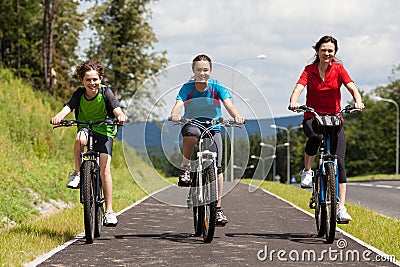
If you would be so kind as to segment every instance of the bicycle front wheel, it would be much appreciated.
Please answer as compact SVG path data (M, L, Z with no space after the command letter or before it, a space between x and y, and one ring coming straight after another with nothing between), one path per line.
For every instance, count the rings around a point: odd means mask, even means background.
M93 185L92 178L94 174L94 163L91 161L83 161L81 169L81 185L84 215L84 221L85 231L86 243L93 243L95 235L95 191Z
M195 230L194 236L199 237L197 236L201 236L203 229L204 212L204 208L203 206L199 206L199 198L198 194L200 185L199 184L197 176L197 173L193 173L191 178L191 186L189 190L189 197L193 206L194 232Z
M96 174L94 181L98 181L97 182L93 184L97 184L96 188L96 192L95 213L95 228L94 237L100 237L103 223L104 210L104 206L103 205L104 201L102 189L102 183L101 179L99 175L99 170L97 165L96 167L97 171Z
M209 243L213 240L216 224L216 207L217 195L216 176L214 167L210 166L203 171L204 189L203 191L204 193L203 199L205 200L204 206L200 207L204 210L202 212L203 220L203 239L205 243Z
M326 229L326 212L325 203L322 203L321 198L321 180L318 172L315 178L315 182L313 192L314 197L315 201L315 216L317 231L317 237L321 237L325 235Z
M336 225L336 209L337 205L336 194L336 177L335 166L333 162L326 162L325 165L325 170L326 192L326 197L325 195L326 203L326 237L327 243L333 243L335 237Z

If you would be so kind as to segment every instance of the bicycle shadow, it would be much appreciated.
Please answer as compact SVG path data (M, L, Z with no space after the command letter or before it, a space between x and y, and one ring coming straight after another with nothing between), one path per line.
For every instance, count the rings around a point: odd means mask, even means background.
M152 239L167 240L173 242L191 244L204 244L202 237L197 237L193 235L195 234L185 233L150 233L148 234L137 234L119 235L115 235L116 240L117 239Z
M326 243L324 238L319 237L318 238L316 234L300 233L279 233L281 234L273 233L225 233L225 236L233 238L255 238L253 237L264 239L265 239L288 240L293 242L305 244L322 244Z

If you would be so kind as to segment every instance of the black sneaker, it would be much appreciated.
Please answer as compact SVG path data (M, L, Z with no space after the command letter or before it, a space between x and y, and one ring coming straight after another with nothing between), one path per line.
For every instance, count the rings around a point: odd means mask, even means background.
M178 186L185 187L189 187L190 185L191 180L190 175L190 166L188 165L186 166L182 166L180 171L179 178Z
M216 226L220 227L224 227L228 222L228 220L226 216L224 215L223 210L219 207L217 207L216 218Z

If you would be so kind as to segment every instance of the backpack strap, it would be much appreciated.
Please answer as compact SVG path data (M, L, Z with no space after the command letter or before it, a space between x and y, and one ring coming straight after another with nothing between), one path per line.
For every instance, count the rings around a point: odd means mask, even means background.
M194 92L196 90L194 86L191 91L189 93L185 102L184 101L184 106L188 106L190 103L190 99L191 99Z

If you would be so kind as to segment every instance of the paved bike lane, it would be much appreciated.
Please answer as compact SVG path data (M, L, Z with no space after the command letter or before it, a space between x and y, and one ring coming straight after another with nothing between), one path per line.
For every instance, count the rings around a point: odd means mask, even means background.
M38 266L200 266L286 266L291 265L334 266L338 265L349 266L396 266L389 262L376 262L381 258L372 248L361 245L339 231L333 244L326 244L323 238L317 238L315 234L315 222L313 218L274 196L259 189L249 194L249 185L238 183L223 199L223 208L230 222L225 228L217 228L213 242L205 245L200 237L193 237L193 228L192 211L186 208L166 204L156 199L180 199L182 204L186 199L187 189L173 186L161 191L128 209L118 216L119 224L114 228L103 228L102 236L95 240L93 244L86 244L84 238L79 238L43 262Z

